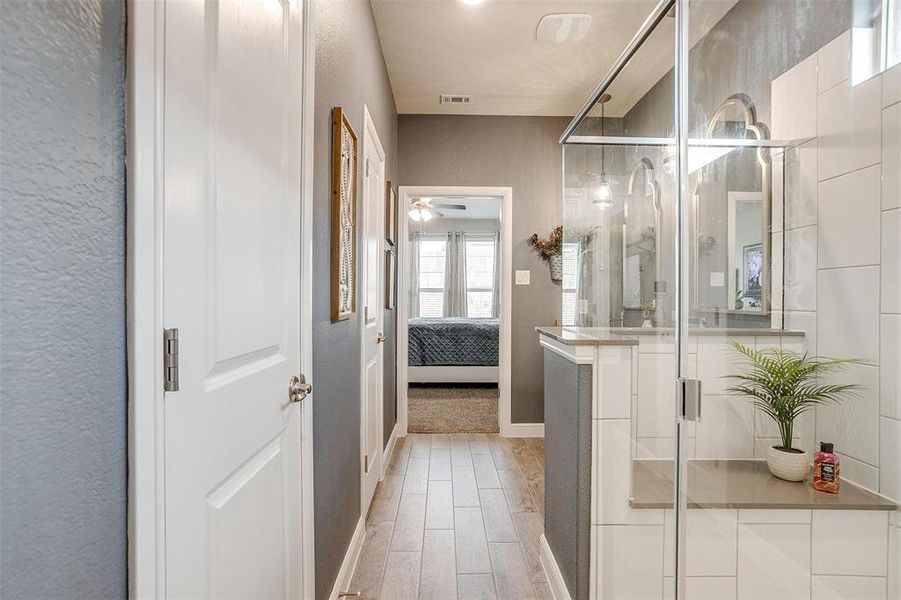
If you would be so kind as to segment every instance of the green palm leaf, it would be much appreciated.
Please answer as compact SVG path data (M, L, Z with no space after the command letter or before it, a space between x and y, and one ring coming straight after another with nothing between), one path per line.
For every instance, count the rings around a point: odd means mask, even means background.
M861 363L856 359L838 359L811 357L806 353L800 354L780 348L756 350L737 342L730 342L731 347L742 359L746 369L743 373L725 376L735 383L726 390L735 396L749 399L753 405L776 422L784 448L791 448L794 422L801 415L819 405L834 404L855 396L860 386L853 384L834 384L818 383L819 378L841 371L849 365Z

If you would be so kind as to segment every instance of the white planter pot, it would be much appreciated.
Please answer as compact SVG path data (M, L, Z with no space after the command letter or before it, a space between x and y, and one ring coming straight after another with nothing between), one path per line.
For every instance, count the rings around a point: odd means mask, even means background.
M807 477L811 467L810 456L808 452L788 452L777 449L774 445L767 448L766 455L767 463L769 470L774 476L787 481L800 482L804 481Z
M550 270L551 278L554 281L562 281L563 277L563 262L562 255L558 255L554 256L551 256L548 261Z

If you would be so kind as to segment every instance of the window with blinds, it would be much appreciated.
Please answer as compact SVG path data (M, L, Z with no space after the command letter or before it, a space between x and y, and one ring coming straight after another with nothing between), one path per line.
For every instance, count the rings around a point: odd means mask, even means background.
M447 241L443 239L424 239L420 241L419 256L419 317L444 317L444 296Z
M578 252L579 244L575 243L563 243L563 270L562 293L562 320L564 326L572 326L576 324L578 301L577 295L578 265Z
M466 248L466 304L467 318L490 318L495 316L493 307L494 300L495 264L495 238L480 238L473 236L467 236L465 240Z

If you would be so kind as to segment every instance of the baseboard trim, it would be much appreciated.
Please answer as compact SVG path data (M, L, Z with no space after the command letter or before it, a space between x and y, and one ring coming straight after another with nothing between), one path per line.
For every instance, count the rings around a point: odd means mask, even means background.
M521 437L544 438L544 423L510 423L501 427L501 436L506 437Z
M571 597L566 586L558 565L548 544L545 536L543 533L539 539L539 549L540 561L551 591L554 600L571 600Z
M388 443L384 451L381 469L380 480L383 480L385 476L396 446L398 430L398 425L395 423L388 441Z
M329 596L329 600L338 600L340 593L351 591L350 587L360 554L365 536L365 517L361 516L359 520L338 573L334 586Z

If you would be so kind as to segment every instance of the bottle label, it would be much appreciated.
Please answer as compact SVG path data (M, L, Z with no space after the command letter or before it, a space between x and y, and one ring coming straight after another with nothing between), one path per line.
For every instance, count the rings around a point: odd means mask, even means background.
M835 482L835 465L832 463L820 463L820 477L822 481L829 483Z

